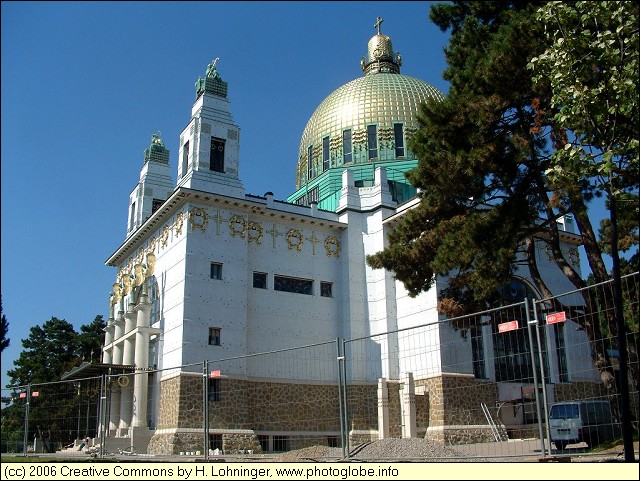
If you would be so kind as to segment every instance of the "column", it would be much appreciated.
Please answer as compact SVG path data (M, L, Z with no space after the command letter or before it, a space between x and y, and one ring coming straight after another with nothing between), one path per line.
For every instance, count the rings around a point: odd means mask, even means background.
M149 333L147 329L149 325L151 306L146 291L146 285L145 283L138 306L137 319L137 331L135 341L135 356L136 374L134 382L134 406L132 427L147 427L146 419L147 415L148 371Z
M377 391L378 401L378 439L385 439L389 438L389 416L388 393L387 380L381 377L378 381L378 387Z
M111 362L116 365L122 364L122 341L118 342L124 333L124 315L122 302L120 303L114 324L114 332L113 337L114 343ZM115 435L120 422L120 406L121 394L119 386L117 384L113 384L117 378L109 378L112 384L111 393L109 429L110 435Z
M113 310L115 306L110 305L109 310L109 318L106 326L103 330L105 333L104 346L110 346L113 341L114 337L114 332L115 328L114 321ZM102 356L102 362L109 365L112 361L113 353L113 348L112 346L106 349L103 349Z
M417 435L415 398L415 386L412 373L405 373L401 381L400 396L402 419L402 438L415 438Z
M121 436L127 435L131 423L133 408L133 390L132 383L135 377L134 375L128 375L129 382L121 388L120 411L120 421L119 428ZM125 338L123 346L122 365L130 366L134 364L134 355L135 345L133 336L129 336ZM136 314L133 305L129 303L125 317L124 334L125 336L135 328Z

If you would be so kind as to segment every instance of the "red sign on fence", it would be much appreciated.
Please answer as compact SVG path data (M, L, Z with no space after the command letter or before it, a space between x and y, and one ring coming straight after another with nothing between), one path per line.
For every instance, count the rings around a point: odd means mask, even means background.
M547 324L551 324L560 322L564 322L566 319L566 313L563 311L559 312L553 313L547 315L546 318L546 322Z
M36 397L39 396L39 391L36 391L32 392L32 397Z
M220 377L221 375L221 371L219 370L212 370L210 374L210 377L214 378L215 377Z
M19 395L20 398L26 398L27 395L26 392L21 392Z
M512 321L499 324L498 325L498 330L500 333L518 329L518 323L516 319Z

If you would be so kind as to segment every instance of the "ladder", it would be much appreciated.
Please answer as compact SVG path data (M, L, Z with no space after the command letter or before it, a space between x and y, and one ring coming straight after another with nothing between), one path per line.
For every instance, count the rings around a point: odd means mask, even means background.
M492 417L486 403L482 402L481 407L486 418L491 428L494 437L496 442L500 442L502 437L495 422Z

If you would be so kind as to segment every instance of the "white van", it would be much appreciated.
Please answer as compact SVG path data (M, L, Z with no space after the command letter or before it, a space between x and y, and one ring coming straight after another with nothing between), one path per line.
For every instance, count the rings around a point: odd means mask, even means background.
M551 406L549 418L550 436L557 449L564 450L567 445L583 442L592 447L620 436L620 430L612 415L610 403L606 401L590 401L576 401L555 403Z

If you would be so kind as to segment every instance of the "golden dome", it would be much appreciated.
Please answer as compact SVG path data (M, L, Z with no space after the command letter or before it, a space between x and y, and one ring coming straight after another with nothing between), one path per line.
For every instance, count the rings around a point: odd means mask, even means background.
M404 136L407 140L418 127L417 118L419 105L430 99L442 100L444 96L437 88L417 78L400 74L401 54L393 52L389 37L378 32L369 42L367 54L360 63L365 75L338 88L323 100L309 119L301 138L296 179L296 188L300 188L328 168L338 167L369 161L387 161L416 159L406 148L401 158L395 156L394 141L394 124L401 124ZM367 126L377 125L378 158L369 158L357 154L367 149ZM345 156L343 149L343 135L346 130L352 140L352 156ZM329 148L329 163L323 154L328 138ZM309 154L312 159L312 169L308 168Z

